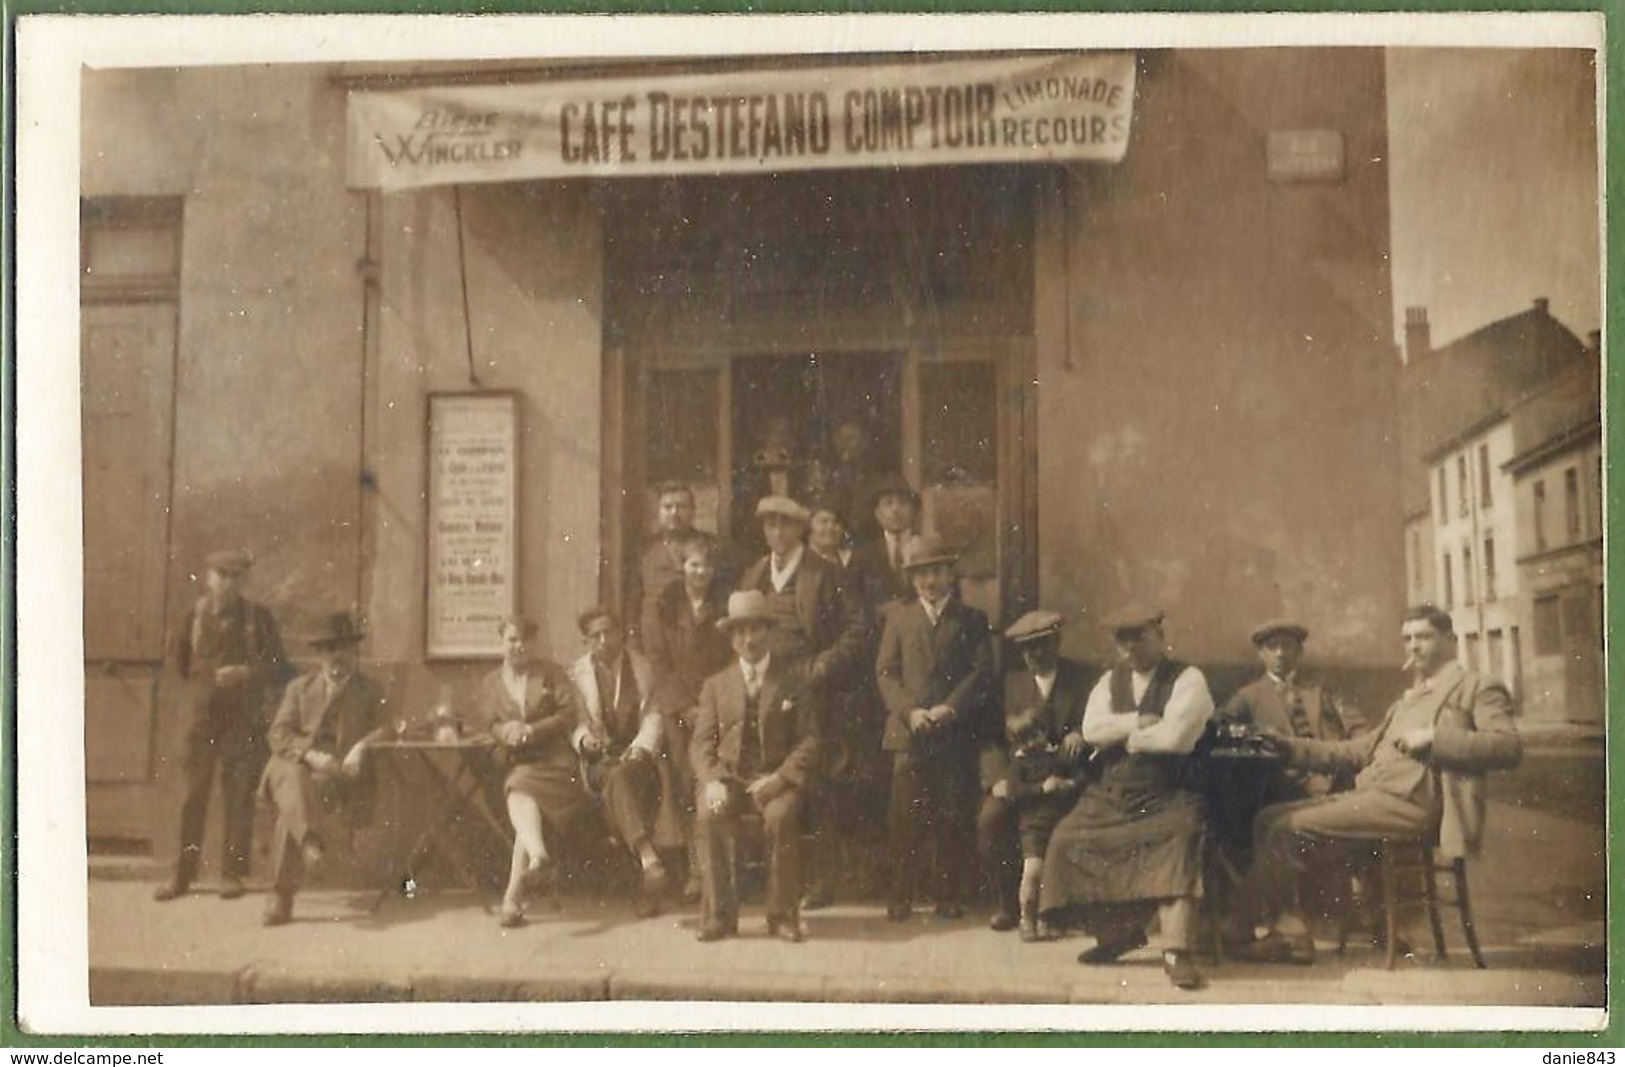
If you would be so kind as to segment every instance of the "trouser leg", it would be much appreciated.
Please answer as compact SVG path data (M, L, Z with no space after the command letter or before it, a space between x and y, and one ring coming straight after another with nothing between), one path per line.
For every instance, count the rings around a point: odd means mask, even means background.
M1015 805L1010 800L989 795L983 799L977 818L977 848L986 878L993 891L997 910L1008 915L1017 915L1017 889L1020 878L1020 858L1017 840L1017 813Z
M957 750L939 753L931 768L926 804L931 811L935 857L935 899L938 904L956 905L969 882L967 872L973 869L976 840L976 775L973 753Z
M916 760L910 752L895 755L888 813L888 841L891 858L890 884L888 890L889 904L906 905L911 901L915 872L918 862L918 823L922 818Z
M660 780L653 759L622 759L607 769L602 784L603 803L610 822L617 835L634 852L638 851L649 841L650 833L660 802Z
M187 733L183 763L185 790L179 817L179 846L175 870L175 880L188 885L196 876L200 861L208 807L218 756L212 721L206 712L195 717Z
M762 810L765 844L768 855L768 882L766 898L766 912L772 918L795 918L798 914L802 881L800 844L803 802L800 790L790 789L768 802Z
M703 803L697 806L694 828L695 850L700 874L702 923L707 928L730 928L737 925L738 901L734 856L735 844L735 819L730 812L714 813Z
M1189 951L1193 946L1194 902L1192 898L1186 897L1163 903L1158 909L1163 950Z
M248 875L252 845L255 804L255 790L265 761L258 746L249 746L246 750L222 761L222 795L224 810L224 826L222 872L225 877L241 879Z

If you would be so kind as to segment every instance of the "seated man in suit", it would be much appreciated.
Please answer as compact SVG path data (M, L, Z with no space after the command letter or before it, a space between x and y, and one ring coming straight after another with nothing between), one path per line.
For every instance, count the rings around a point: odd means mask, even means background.
M965 888L963 866L974 846L978 746L996 729L990 721L992 654L988 618L953 595L956 555L934 534L910 540L903 564L915 590L915 599L898 605L887 615L876 662L877 681L887 714L882 747L894 756L888 826L892 865L887 917L894 922L909 919L914 883L923 855L933 860L933 893L938 918L955 919L963 914L958 898Z
M325 850L321 829L336 817L347 817L352 825L369 819L373 790L363 762L366 745L382 737L386 728L384 697L378 685L359 671L357 648L365 636L349 613L340 613L327 617L324 629L308 642L321 655L320 667L288 685L269 732L271 756L261 781L261 794L275 806L277 818L273 842L273 896L264 915L265 926L281 926L291 921L293 899L302 882L305 865L319 863Z
M1154 914L1160 919L1165 974L1180 989L1200 988L1204 981L1191 959L1195 899L1201 884L1201 843L1205 828L1202 799L1192 780L1190 758L1213 713L1213 704L1203 672L1168 656L1161 610L1136 607L1114 613L1105 620L1120 658L1118 664L1097 682L1086 703L1082 739L1097 750L1098 777L1087 784L1073 810L1055 827L1043 868L1041 912L1052 922L1079 920L1098 942L1079 956L1080 963L1102 966L1147 943L1146 926Z
M1039 610L1026 613L1004 633L1021 654L1024 668L1005 675L1003 713L1007 724L1026 710L1035 710L1045 738L1058 747L1064 760L1078 761L1086 754L1081 729L1089 687L1088 673L1082 665L1059 654L1063 617L1056 612ZM1008 778L1010 756L1004 744L992 744L984 750L981 765L983 796L977 827L978 848L988 877L996 892L997 909L990 924L995 931L1007 931L1017 927L1021 853L1018 849L1018 811L1032 805L1011 794Z
M641 888L635 908L640 919L656 915L669 879L658 848L676 849L682 846L681 824L670 766L665 759L664 723L660 708L651 701L655 694L652 668L646 657L627 646L625 629L616 614L597 605L578 616L578 626L588 649L567 671L581 698L581 722L572 735L572 744L583 761L589 791L600 797L612 829L641 865Z
M1442 815L1439 848L1456 856L1476 853L1484 820L1484 776L1488 771L1513 767L1522 759L1522 744L1515 725L1512 697L1500 682L1467 670L1457 662L1453 622L1448 614L1430 604L1406 610L1400 633L1416 682L1391 706L1378 728L1350 740L1328 741L1275 733L1292 766L1321 772L1358 771L1352 790L1267 807L1255 820L1253 867L1242 887L1230 934L1238 954L1262 961L1311 962L1315 950L1296 899L1298 874L1315 854L1348 858L1347 844L1393 837L1424 837L1433 819ZM1256 919L1271 926L1267 937L1254 942Z
M788 664L769 651L769 635L779 620L761 593L753 590L731 594L726 615L716 624L727 633L738 660L705 681L700 694L690 754L697 786L695 841L701 873L702 925L697 938L706 943L737 933L739 901L733 857L738 817L749 810L761 814L768 858L767 927L769 935L798 943L804 936L799 917L801 816L804 788L816 766L819 753L817 694L808 686L802 664Z

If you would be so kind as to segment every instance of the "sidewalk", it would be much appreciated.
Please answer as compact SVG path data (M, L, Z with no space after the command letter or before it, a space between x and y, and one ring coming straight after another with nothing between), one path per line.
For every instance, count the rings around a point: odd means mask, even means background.
M166 905L151 901L149 881L93 878L90 887L90 992L93 1005L417 1001L755 1000L914 1003L1148 1004L1154 1003L1403 1005L1408 1004L1599 1006L1605 1004L1604 837L1601 825L1493 804L1488 856L1472 870L1473 901L1490 969L1474 970L1453 914L1444 915L1448 960L1420 959L1388 973L1375 950L1355 946L1342 958L1327 944L1312 967L1204 963L1208 988L1184 994L1167 983L1154 950L1141 950L1116 967L1084 968L1074 961L1087 936L1031 946L988 930L980 912L950 923L922 913L906 924L889 924L876 906L840 906L807 916L808 942L791 946L765 937L759 910L746 907L741 937L713 945L695 942L696 908L636 921L625 901L566 900L562 912L535 911L527 927L502 931L472 893L442 893L388 901L374 914L367 895L327 890L301 895L292 926L267 930L258 925L263 893L230 902L202 893Z

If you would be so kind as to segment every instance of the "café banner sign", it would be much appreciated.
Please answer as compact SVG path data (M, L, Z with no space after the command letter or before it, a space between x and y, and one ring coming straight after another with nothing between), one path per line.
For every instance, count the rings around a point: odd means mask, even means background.
M1009 162L1120 161L1127 149L1134 93L1135 56L1125 53L1089 53L920 63L772 70L353 92L349 100L348 173L351 187L393 190L444 184L558 178L740 173L819 169Z

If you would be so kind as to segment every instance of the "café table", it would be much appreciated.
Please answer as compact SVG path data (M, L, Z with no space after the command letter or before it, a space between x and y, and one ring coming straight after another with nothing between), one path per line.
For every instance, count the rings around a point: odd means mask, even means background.
M397 802L380 814L394 829L394 839L409 843L395 853L404 857L386 862L387 878L371 908L376 911L391 894L412 896L420 883L417 875L436 859L448 866L463 882L479 891L481 906L490 914L492 879L479 861L480 854L508 856L512 842L503 819L502 772L495 745L487 740L416 740L400 738L370 744L367 757L373 762L381 797L393 797Z

